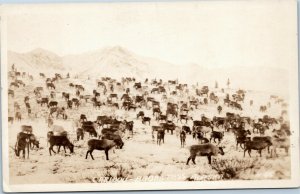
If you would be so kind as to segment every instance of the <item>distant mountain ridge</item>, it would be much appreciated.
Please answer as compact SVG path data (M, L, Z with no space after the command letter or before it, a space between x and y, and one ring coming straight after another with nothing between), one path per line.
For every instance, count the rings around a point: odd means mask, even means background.
M33 72L55 70L60 71L69 71L83 76L88 75L92 76L111 75L115 77L126 76L133 76L144 77L150 74L150 65L152 70L154 65L158 67L167 66L172 66L172 65L162 61L154 59L147 59L144 57L139 56L124 48L119 46L115 46L113 47L108 47L101 49L76 55L70 55L60 56L50 51L40 48L24 53L19 53L11 51L8 51L8 64L10 65L15 64L17 68L26 71L31 71Z
M18 53L11 51L8 52L8 62L10 65L14 64L21 69L35 71L39 69L50 69L48 68L62 70L64 69L63 65L62 58L54 53L51 52L43 49L38 48L26 53Z
M117 78L128 76L133 76L141 80L146 78L169 79L178 79L186 83L195 84L196 82L214 87L215 81L219 82L220 87L226 87L226 80L230 77L233 87L244 87L253 89L277 91L282 91L286 92L289 80L287 70L265 67L259 67L255 66L251 67L204 67L194 63L188 64L181 66L176 65L154 58L140 56L120 46L112 46L80 54L60 56L50 51L40 48L38 48L26 53L18 53L11 51L8 52L8 65L15 64L20 70L34 73L45 72L69 72L85 78L88 76L98 78L102 76L110 76Z
M108 47L94 51L81 54L77 55L68 55L63 58L64 64L70 68L74 68L77 73L84 75L89 75L93 76L104 75L112 75L113 77L130 76L145 76L149 70L149 64L141 59L139 56L124 48L119 46L113 47Z

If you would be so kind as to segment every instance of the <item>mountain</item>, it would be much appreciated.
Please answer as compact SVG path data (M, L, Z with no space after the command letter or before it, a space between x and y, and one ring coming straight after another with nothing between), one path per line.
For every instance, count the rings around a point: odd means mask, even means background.
M15 64L17 68L23 71L29 71L34 73L45 72L56 72L67 71L82 77L91 76L89 77L111 76L117 78L128 76L133 76L142 79L147 77L151 78L174 79L178 78L178 71L182 73L186 69L183 67L177 66L158 59L140 56L120 46L115 46L113 47L107 47L89 52L73 55L60 56L50 51L39 48L26 53L19 53L11 51L8 52L8 64L10 65ZM186 74L179 74L179 76Z
M154 78L167 80L168 79L178 79L182 82L192 84L198 83L201 85L207 85L213 88L216 80L219 84L219 87L226 87L227 78L230 78L231 86L235 88L244 88L256 90L266 91L266 90L278 93L286 93L287 87L289 80L287 70L276 69L265 67L254 66L250 67L212 67L204 67L198 64L193 63L179 66L154 58L140 56L120 46L113 47L107 47L89 52L73 55L59 56L52 52L39 48L29 52L25 53L8 52L8 61L9 65L15 64L20 70L29 71L34 73L45 72L70 72L84 78L88 76L95 78L103 76L110 76L116 78L128 76L133 76L140 80L147 78L153 79Z
M28 61L42 68L50 68L59 69L63 70L64 68L62 60L62 57L61 57L54 53L40 48L39 48L32 51L27 54L28 58Z
M108 47L90 52L85 53L77 55L69 55L63 57L63 62L67 68L71 68L80 75L84 76L88 75L94 77L105 76L120 77L127 76L131 76L144 77L149 70L149 64L141 59L139 56L124 48L119 46L113 47Z
M10 65L15 64L15 66L19 69L23 71L30 71L36 73L36 72L52 70L56 70L60 71L65 69L63 64L62 57L59 56L54 53L51 52L44 49L39 48L25 53L17 53L12 51L8 51L8 64Z

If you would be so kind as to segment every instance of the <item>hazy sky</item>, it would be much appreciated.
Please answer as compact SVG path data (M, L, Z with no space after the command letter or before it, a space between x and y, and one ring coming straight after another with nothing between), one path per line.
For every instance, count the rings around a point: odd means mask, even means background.
M120 45L140 55L157 58L176 64L196 63L204 66L255 65L282 67L292 62L296 53L290 50L296 48L296 1L278 1L274 0L258 1L239 1L207 1L183 3L124 3L120 4L110 3L99 5L92 4L70 5L66 7L59 5L11 7L7 19L7 46L9 50L20 52L26 52L38 47L47 49L60 55L81 53L108 46Z

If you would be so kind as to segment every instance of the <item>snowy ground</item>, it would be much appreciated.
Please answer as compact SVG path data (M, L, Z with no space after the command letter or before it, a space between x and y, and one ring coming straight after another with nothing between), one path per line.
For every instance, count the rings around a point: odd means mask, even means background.
M40 81L17 90L14 99L9 97L9 113L13 115L13 102L18 100L25 119L20 122L9 123L9 146L14 147L17 134L20 130L20 125L32 125L35 134L40 140L40 150L31 150L29 159L16 158L13 149L9 149L10 184L73 183L80 183L103 182L108 179L117 178L123 178L132 181L136 180L145 181L151 181L159 178L164 181L222 180L229 176L234 179L285 179L290 178L290 157L285 155L284 150L278 150L280 157L271 159L265 149L261 159L256 151L252 151L252 159L247 155L243 158L243 150L235 147L235 139L232 133L227 132L221 144L224 148L225 155L215 157L212 165L208 164L207 157L196 157L196 165L192 164L186 165L186 161L189 156L188 146L199 143L188 134L185 148L180 148L180 141L176 134L166 134L165 143L160 146L156 144L156 139L152 139L151 126L159 123L152 121L150 126L142 124L141 120L136 120L136 113L141 110L145 111L145 116L152 116L151 110L141 109L134 111L114 110L104 107L99 110L93 109L90 103L84 104L77 110L68 110L67 113L70 119L66 121L60 120L55 120L55 124L63 126L69 132L71 141L75 141L75 130L72 123L72 119L78 119L80 114L86 114L89 120L95 120L97 116L112 112L134 122L134 136L124 140L125 145L122 149L110 150L109 154L110 160L106 162L104 151L94 151L95 160L85 158L87 148L88 134L83 141L75 142L74 154L70 155L68 149L66 155L63 151L50 157L46 139L48 129L42 114L38 114L36 118L27 118L23 101L25 95L34 96L30 93L34 87L45 83ZM273 103L266 113L259 113L259 105L265 105L269 100L270 94L252 91L248 91L243 106L244 111L238 111L225 107L220 116L225 116L225 112L235 112L243 116L250 116L255 119L267 114L273 117L278 117L281 112L281 106ZM199 120L202 113L211 118L218 115L217 104L210 104L190 113L194 120ZM60 92L70 90L66 84L70 83L63 80L58 84L57 97L60 105L65 105ZM94 80L81 81L88 90L87 93L91 93L96 84ZM30 102L33 108L33 112L42 112L47 108L41 108L36 105L34 98L30 98ZM249 106L249 99L254 99L254 106ZM180 122L174 121L177 125L182 126ZM187 124L192 128L192 121ZM155 95L158 100L161 95ZM234 172L234 170L235 175L227 175Z

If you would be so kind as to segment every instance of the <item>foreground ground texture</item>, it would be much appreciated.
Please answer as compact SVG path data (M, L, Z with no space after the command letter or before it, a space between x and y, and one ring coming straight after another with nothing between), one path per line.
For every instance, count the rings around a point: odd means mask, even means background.
M152 117L151 124L142 124L141 119L137 119L136 114L143 109L145 116L152 116L152 109L139 108L127 111L104 106L96 110L90 102L82 102L78 109L67 110L68 120L54 119L54 124L63 126L68 133L70 139L75 145L74 154L65 153L62 151L58 154L50 156L47 141L47 133L49 129L45 120L47 116L47 108L37 105L34 98L30 99L35 115L30 118L26 116L23 100L26 95L32 95L33 88L44 83L40 80L33 84L27 84L24 88L16 89L14 98L9 98L9 114L13 115L13 102L20 102L23 118L21 122L16 121L9 125L9 163L10 183L14 184L69 183L92 183L121 180L130 181L207 181L231 179L251 180L268 179L285 179L290 178L290 156L285 154L284 150L278 150L278 157L271 157L267 150L263 150L261 158L256 151L252 151L252 157L244 156L244 150L240 147L236 148L235 138L233 132L226 132L220 146L224 146L225 155L213 157L212 165L209 165L206 157L196 157L196 164L185 165L189 154L189 146L198 144L198 140L192 138L192 134L187 136L185 148L181 148L179 137L175 134L166 133L164 145L157 145L156 138L152 138L151 126L160 124ZM123 149L109 150L110 161L105 160L105 155L103 151L94 151L95 160L85 158L87 147L87 142L90 138L87 133L84 140L76 141L76 129L73 124L74 119L78 119L80 114L86 114L88 120L94 121L98 115L116 115L119 119L134 120L133 137L127 131L123 138L125 144ZM256 91L247 91L243 110L234 110L223 105L222 99L218 104L210 103L188 113L196 120L200 120L202 114L209 118L216 116L225 116L226 112L238 113L242 116L249 116L255 119L260 118L266 114L272 117L279 117L282 109L279 104L272 103L270 108L264 113L259 112L259 106L269 101L270 94ZM17 134L20 130L20 125L32 125L33 131L40 141L40 149L30 150L30 159L24 159L16 157L13 149L15 145ZM68 81L62 80L57 83L56 98L60 105L66 105L61 96L62 91L74 93L68 86ZM79 80L91 94L96 81L87 80ZM273 129L278 129L280 125L273 125L265 134L270 134ZM224 110L218 115L217 105L222 105ZM219 88L213 91L219 96L224 95ZM175 119L174 123L179 127L185 124ZM161 99L161 94L150 94L157 99ZM226 89L225 93L235 91L234 89ZM192 128L193 122L189 120L187 124ZM252 131L252 127L247 124L246 128ZM254 106L248 105L252 98ZM213 130L223 131L222 127ZM121 96L124 92L116 91ZM102 132L100 127L97 132ZM136 90L132 89L133 95Z

